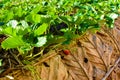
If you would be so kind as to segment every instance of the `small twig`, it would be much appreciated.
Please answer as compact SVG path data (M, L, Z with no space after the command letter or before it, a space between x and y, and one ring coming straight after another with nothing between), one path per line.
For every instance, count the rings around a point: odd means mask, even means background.
M35 66L51 58L52 57L56 56L58 53L51 52L49 53L43 57L41 58L43 59L39 59L41 60L33 65ZM50 53L51 53L51 54L50 55Z
M27 60L30 60L38 56L39 54L40 56L43 52L43 50L41 50L41 51L30 58Z
M10 57L8 60L10 68L11 68L11 62Z
M17 58L19 57L15 57L17 56L11 52L13 51L9 50L10 53L15 59L19 64L23 66L22 62Z
M114 65L105 75L102 79L102 80L106 80L106 79L111 73L118 64L120 61L120 56L117 61L116 61Z

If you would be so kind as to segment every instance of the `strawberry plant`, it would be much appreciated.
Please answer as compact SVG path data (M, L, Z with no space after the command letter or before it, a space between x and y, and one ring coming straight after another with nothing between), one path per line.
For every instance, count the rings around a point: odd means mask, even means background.
M71 1L73 0L39 0L21 0L8 0L10 1L5 0L4 1L0 1L0 9L1 7L0 14L0 34L5 34L6 38L1 44L2 48L5 49L11 49L15 48L16 49L21 53L25 53L31 50L35 47L42 47L47 46L51 44L59 44L57 43L65 44L69 44L71 40L83 34L87 31L95 32L99 30L101 26L106 25L104 26L112 28L113 26L114 20L119 16L120 6L119 1L115 0L90 0L86 1L86 0L81 1L77 0Z

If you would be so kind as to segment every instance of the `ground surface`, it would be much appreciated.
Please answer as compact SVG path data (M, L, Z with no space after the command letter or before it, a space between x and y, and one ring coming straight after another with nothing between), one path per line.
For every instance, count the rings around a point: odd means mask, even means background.
M94 34L90 32L87 33L83 36L76 40L72 40L71 44L64 46L65 47L70 51L70 54L66 55L64 53L61 46L55 49L50 51L46 54L34 61L34 63L30 65L26 65L27 69L29 69L30 70L22 69L15 70L13 69L6 69L9 71L3 74L5 74L10 76L14 78L14 80L56 80L102 80L119 80L120 78L120 65L119 61L120 51L120 19L118 19L115 23L115 27L112 29L108 29L104 27L100 31L95 34ZM3 77L5 78L1 78L0 80L9 80L9 78Z

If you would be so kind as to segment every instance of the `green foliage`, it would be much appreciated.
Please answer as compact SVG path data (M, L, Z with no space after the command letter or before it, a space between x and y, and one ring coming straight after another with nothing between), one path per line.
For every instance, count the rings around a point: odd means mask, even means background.
M30 50L34 48L32 47L42 47L45 45L60 43L67 44L73 39L83 34L87 31L90 30L91 32L95 32L99 30L102 24L104 24L108 27L112 28L113 26L114 20L119 16L120 6L120 1L118 0L21 0L2 0L0 4L0 30L0 34L4 34L8 37L1 43L2 48L7 49L16 48L21 52L29 51ZM63 29L60 28L60 23L63 23L67 25L67 27ZM49 31L51 27L55 27L55 28L54 32L58 35L51 34L53 33ZM59 33L60 31L63 32L63 35L57 34L57 32ZM65 27L64 25L61 27Z
M35 45L35 47L40 47L44 45L47 41L46 37L44 36L45 37L40 37L36 38L38 39L38 41Z
M37 28L34 32L34 35L37 36L41 35L47 30L48 24L44 23L42 25Z
M0 59L0 66L2 66L2 59Z
M13 37L9 37L4 41L2 43L2 48L7 49L16 48L22 46L24 46L24 43L21 37L17 36L11 36Z

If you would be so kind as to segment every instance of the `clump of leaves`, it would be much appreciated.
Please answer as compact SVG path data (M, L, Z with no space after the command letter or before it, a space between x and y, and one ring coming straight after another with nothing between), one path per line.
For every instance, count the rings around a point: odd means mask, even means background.
M81 1L77 0L73 1L69 0L54 0L50 1L42 0L28 0L16 1L12 0L14 1L6 1L2 2L2 5L5 5L0 7L1 8L0 13L0 26L2 26L0 29L0 34L3 34L7 36L7 38L1 43L2 48L7 49L17 48L20 52L24 53L28 51L29 51L35 47L43 47L46 43L46 46L53 43L58 43L69 44L72 39L78 37L78 35L82 35L83 34L87 31L89 30L93 32L95 32L100 29L101 25L104 25L108 27L112 28L113 26L114 21L119 15L120 6L119 1L111 0L103 0L105 1L97 0ZM64 33L61 35L58 33L60 32ZM60 23L64 23L66 25L64 25ZM51 29L53 29L52 33L51 31ZM53 31L54 32L56 33L53 34Z
M48 24L46 23L41 24L38 28L34 30L28 26L27 22L25 21L21 21L19 22L15 20L12 20L8 22L6 27L5 25L4 28L1 28L1 34L3 34L7 36L7 39L4 40L1 45L2 47L2 48L6 49L17 48L21 53L21 51L23 52L31 50L33 47L39 47L43 46L46 42L47 38L46 40L46 36L42 36L46 30L48 26Z

